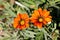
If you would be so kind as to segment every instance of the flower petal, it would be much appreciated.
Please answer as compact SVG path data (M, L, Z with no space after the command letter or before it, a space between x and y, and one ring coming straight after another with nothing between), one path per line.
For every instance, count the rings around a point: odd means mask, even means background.
M33 23L37 22L37 20L33 19L31 19L32 24Z
M40 16L38 11L36 10L35 9L32 15L33 17L37 17Z
M40 24L37 24L38 28L40 28L41 30L42 26L42 23L38 23Z
M51 18L45 18L46 23L47 22L50 22L51 20Z
M25 19L29 19L28 15L25 13L23 14L21 14L21 18L25 20Z
M34 25L41 29L42 27L42 23L40 23L36 22L35 24L34 22Z
M23 25L19 27L20 29L21 30L27 28L25 27L27 26Z
M13 23L14 28L16 28L18 24L19 23Z
M43 11L43 16L45 17L49 16L50 12L45 9Z
M45 21L43 21L43 24L46 25L48 23Z
M41 16L44 14L41 12L43 12L41 8L39 8L38 11Z

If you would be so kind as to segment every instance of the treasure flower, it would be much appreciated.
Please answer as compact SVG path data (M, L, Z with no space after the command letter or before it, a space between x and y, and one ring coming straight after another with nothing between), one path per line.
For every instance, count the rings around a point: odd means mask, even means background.
M14 20L13 24L14 28L21 29L19 30L25 29L29 27L29 17L26 13L24 14L19 13L15 19Z
M50 16L50 12L45 9L43 11L40 7L38 10L34 10L32 14L30 19L32 23L36 26L41 29L42 27L43 26L47 24L49 21L50 23L52 19L51 18L53 17Z

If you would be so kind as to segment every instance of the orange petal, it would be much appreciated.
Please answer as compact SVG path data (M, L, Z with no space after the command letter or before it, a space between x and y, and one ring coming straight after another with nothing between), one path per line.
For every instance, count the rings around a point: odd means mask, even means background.
M26 24L26 28L30 27L29 26L29 24Z
M21 19L19 18L15 18L14 21L16 22L17 20L17 22Z
M22 30L25 29L25 25L19 27L21 31Z
M24 22L26 23L24 24L29 24L29 20Z
M38 28L40 28L41 30L42 26L42 23L38 23L40 24L37 24Z
M37 20L39 18L37 17L31 17L30 20Z
M38 11L36 10L34 10L34 13L33 13L31 18L29 19L32 20L38 19L39 15L40 16Z
M31 18L31 22L34 23L38 20L32 19Z
M19 20L21 19L21 14L18 14L16 18Z
M50 22L51 20L51 18L45 18L46 23L47 22Z
M18 24L16 23L13 24L14 28L16 28Z
M42 23L40 23L36 22L35 24L34 22L34 25L41 29L42 27Z
M43 15L42 10L42 8L39 8L38 11L41 16Z
M40 16L38 10L34 10L33 14L31 15L34 17L36 17Z
M29 21L29 19L27 18L24 20L27 24Z
M50 12L45 9L43 11L43 16L45 17L49 16Z
M52 16L48 16L45 18L49 17L47 18L52 18Z
M15 17L14 21L17 22L21 20L20 15L19 13L16 18Z
M15 18L13 24L14 28L16 28L19 23L19 20L21 19Z
M20 25L17 25L16 28L19 29Z
M21 14L21 18L24 19L29 19L28 15L25 13L23 14Z
M45 21L43 21L43 24L46 25L48 23Z

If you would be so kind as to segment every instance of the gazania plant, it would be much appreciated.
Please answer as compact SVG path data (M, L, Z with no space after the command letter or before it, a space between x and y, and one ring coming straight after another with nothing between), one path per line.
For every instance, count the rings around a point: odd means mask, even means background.
M60 3L60 0L0 0L0 40L60 40L60 5L59 7Z
M14 28L20 29L21 30L25 29L29 27L29 17L26 13L24 14L19 13L15 19L14 18L14 23L13 24Z
M37 9L39 10L34 10L34 11L31 18L31 22L35 24L34 25L38 27L38 28L42 28L42 26L47 25L45 24L49 24L47 23L52 21L51 17L52 18L50 15L50 12L45 9L43 11L42 8Z

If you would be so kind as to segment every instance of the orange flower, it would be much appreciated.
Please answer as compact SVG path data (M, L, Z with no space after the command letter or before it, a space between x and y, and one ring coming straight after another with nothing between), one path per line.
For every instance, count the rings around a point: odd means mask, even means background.
M27 14L18 14L16 18L14 19L14 23L13 24L14 28L21 29L19 30L25 29L29 27L29 18Z
M42 28L42 25L45 25L49 22L51 22L51 18L53 17L50 16L50 12L45 9L43 11L40 7L38 10L34 10L34 11L31 18L30 19L33 24L39 28Z

